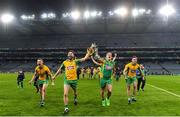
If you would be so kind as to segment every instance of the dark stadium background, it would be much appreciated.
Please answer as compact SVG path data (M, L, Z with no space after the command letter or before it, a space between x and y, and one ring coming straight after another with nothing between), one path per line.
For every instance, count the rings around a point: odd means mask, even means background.
M125 63L127 63L134 54L139 58L139 62L145 65L149 74L179 74L180 72L179 60L180 50L180 11L178 8L180 4L180 0L172 0L170 1L176 9L177 13L166 21L161 16L157 14L158 8L166 3L166 0L1 0L0 9L0 14L8 10L16 16L16 19L11 24L7 25L0 23L0 72L14 72L20 69L27 71L33 71L36 63L36 59L40 57L44 59L46 63L51 69L56 70L59 63L66 58L67 50L74 49L77 57L82 57L85 53L87 48L94 42L98 45L100 55L104 57L106 52L110 51L118 53L118 63L121 68L123 68ZM147 8L152 10L151 15L144 15L135 19L130 16L123 18L111 17L106 14L110 11L121 5L123 5L132 10L134 6ZM68 19L62 18L62 13L70 11L76 8L82 11L86 9L93 9L103 11L103 16L94 19L73 21ZM58 18L51 20L44 20L39 17L44 12L55 12ZM34 14L37 16L35 20L31 21L24 21L19 18L23 14ZM81 65L84 66L92 66L91 61Z

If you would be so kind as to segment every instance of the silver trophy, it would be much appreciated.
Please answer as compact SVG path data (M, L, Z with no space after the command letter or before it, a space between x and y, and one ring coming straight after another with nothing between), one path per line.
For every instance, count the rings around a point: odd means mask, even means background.
M90 48L94 49L93 50L93 54L91 55L93 55L95 59L100 59L100 57L98 53L98 48L96 44L94 43L92 43Z

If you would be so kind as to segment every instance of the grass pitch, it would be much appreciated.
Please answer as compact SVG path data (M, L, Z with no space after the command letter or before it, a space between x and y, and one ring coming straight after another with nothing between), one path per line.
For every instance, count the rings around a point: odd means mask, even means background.
M147 83L150 85L146 85L144 92L140 91L137 96L137 102L130 105L127 104L127 100L125 80L122 78L119 82L113 81L113 90L111 100L111 107L102 107L101 104L100 91L100 87L98 81L98 79L94 80L83 79L79 80L78 85L78 105L76 106L73 105L73 94L70 90L69 99L69 105L70 111L69 115L86 116L94 116L92 115L103 116L115 115L122 116L142 116L142 115L146 116L150 115L157 116L180 116L180 97L178 97L180 94L180 80L179 76L147 76ZM32 74L26 74L26 78L24 82L24 89L20 89L17 87L16 80L17 74L7 73L9 74L0 74L0 116L9 116L13 115L20 116L51 116L49 115L57 116L61 116L64 108L63 101L63 75L59 76L56 81L54 86L49 85L47 91L46 102L45 107L39 107L39 94L37 94L33 86L28 84L28 82L32 76ZM166 92L150 86L152 85L163 89L178 95L176 96L170 94Z

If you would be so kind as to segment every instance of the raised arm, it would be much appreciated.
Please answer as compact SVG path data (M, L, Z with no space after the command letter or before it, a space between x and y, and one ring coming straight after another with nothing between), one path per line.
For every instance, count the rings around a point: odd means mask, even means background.
M115 53L115 55L113 59L113 61L115 61L117 57L117 53Z
M93 56L91 56L92 61L97 65L101 66L101 63L98 63L98 62L94 60Z
M86 54L83 58L77 60L81 61L80 62L86 61L89 57L90 56L90 52L88 50Z

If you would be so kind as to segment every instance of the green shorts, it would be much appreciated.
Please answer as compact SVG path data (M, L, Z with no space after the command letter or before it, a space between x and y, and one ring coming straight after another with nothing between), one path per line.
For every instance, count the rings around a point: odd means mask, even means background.
M111 79L106 79L102 78L101 80L100 78L100 84L101 88L103 88L107 85L105 84L112 84L112 79L110 78Z
M72 87L74 89L78 88L77 87L77 80L67 80L65 77L64 79L64 85L68 85Z
M126 82L129 86L130 85L136 81L137 80L136 77L127 77Z
M38 85L48 84L48 80L38 80Z

